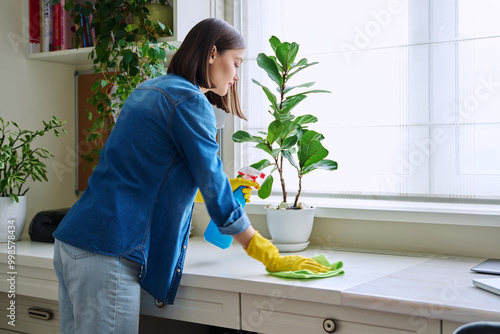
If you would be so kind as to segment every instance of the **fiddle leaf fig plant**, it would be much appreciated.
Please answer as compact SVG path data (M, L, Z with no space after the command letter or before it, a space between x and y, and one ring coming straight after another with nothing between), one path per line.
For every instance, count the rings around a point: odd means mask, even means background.
M241 130L234 133L232 138L236 143L255 142L255 147L267 153L271 157L250 165L259 170L272 166L271 171L264 181L258 193L259 197L263 199L270 196L274 179L272 175L277 170L281 187L283 203L287 203L286 183L283 174L285 160L297 170L298 184L298 190L292 208L297 208L302 190L302 178L309 173L317 169L333 171L338 168L337 162L327 159L329 152L320 142L325 138L321 133L308 129L308 124L319 122L316 116L308 114L297 117L292 113L293 109L311 93L331 93L325 90L308 90L297 92L297 90L312 87L316 82L310 82L292 85L289 81L294 75L303 70L318 63L314 62L309 63L307 59L303 58L295 62L300 47L297 43L281 42L277 37L272 36L269 41L274 54L270 55L260 53L257 58L257 63L267 74L276 85L277 95L269 88L255 80L252 81L261 87L270 103L269 113L274 117L267 128L267 132L259 132L264 136L255 136Z
M34 148L32 146L33 141L38 137L44 136L47 132L52 131L58 138L60 134L59 130L66 134L66 130L62 127L66 123L53 116L49 122L42 121L44 126L41 130L33 131L20 129L16 122L6 122L0 116L0 197L10 197L19 202L18 196L24 196L30 188L22 189L29 178L35 181L48 181L47 176L47 167L42 161L42 159L47 159L54 156L48 150L42 147ZM9 129L10 124L16 129Z
M92 86L93 95L86 101L96 107L96 113L88 112L87 118L93 122L87 137L87 142L96 143L96 148L82 156L83 160L94 167L106 139L113 127L126 100L133 90L146 80L164 75L168 52L176 49L174 45L158 40L166 34L172 35L170 28L160 21L150 21L148 5L152 3L170 6L168 0L96 0L92 2L80 0L66 0L65 10L71 12L76 29L75 34L75 43L78 47L85 36L87 30L79 24L91 15L93 17L91 27L95 32L96 46L90 51L89 58L93 60L94 72L102 75Z

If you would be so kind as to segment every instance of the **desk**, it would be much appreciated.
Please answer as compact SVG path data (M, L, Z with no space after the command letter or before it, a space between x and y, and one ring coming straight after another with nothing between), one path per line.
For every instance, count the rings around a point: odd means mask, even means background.
M312 280L295 280L279 278L268 275L262 264L247 256L243 249L235 243L227 250L222 250L206 242L199 236L190 239L184 270L175 305L155 306L153 298L144 292L141 301L141 313L146 315L247 330L263 333L326 333L323 325L324 319L331 319L337 328L336 333L410 333L449 334L458 324L481 320L500 321L500 297L472 286L472 278L489 275L474 274L469 269L484 259L454 258L437 255L390 254L364 252L353 250L312 247L298 254L305 256L312 256L323 252L331 262L340 260L344 262L345 275L331 278ZM58 319L57 304L57 280L52 265L53 245L23 240L16 243L16 302L19 306L16 329L30 334L33 324L47 324L47 320L33 319L22 313L35 301L52 312L52 325L56 328ZM5 293L9 291L6 243L0 250L0 273L1 309L6 310L9 301ZM3 322L0 328L8 328ZM45 333L53 333L50 328Z

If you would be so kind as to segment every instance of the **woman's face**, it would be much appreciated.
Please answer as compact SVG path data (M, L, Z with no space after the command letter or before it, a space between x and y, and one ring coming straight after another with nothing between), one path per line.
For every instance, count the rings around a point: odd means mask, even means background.
M243 60L244 49L225 50L221 55L214 46L209 62L209 76L214 88L208 89L220 96L224 96L227 94L228 90L235 82L239 81L238 70Z

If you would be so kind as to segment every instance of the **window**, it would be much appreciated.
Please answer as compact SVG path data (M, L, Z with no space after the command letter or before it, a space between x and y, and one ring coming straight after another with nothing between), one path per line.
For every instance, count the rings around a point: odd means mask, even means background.
M267 100L259 87L251 82L253 78L270 87L274 87L264 71L257 66L256 59L259 52L270 54L269 37L274 34L283 41L300 43L299 57L320 63L295 76L296 82L316 81L313 88L331 90L332 94L312 94L295 109L297 115L311 113L320 119L310 127L325 134L324 146L330 151L329 157L340 164L336 172L319 171L306 175L303 180L306 195L319 195L324 197L375 198L449 202L500 203L500 19L500 2L493 0L361 0L351 1L312 0L308 2L293 0L242 0L242 29L247 45L246 58L241 74L242 103L250 120L236 125L253 134L263 130L269 119ZM249 165L264 157L250 144L235 144L235 168ZM285 172L288 191L297 191L293 169L291 165ZM275 182L275 189L279 192L279 184Z

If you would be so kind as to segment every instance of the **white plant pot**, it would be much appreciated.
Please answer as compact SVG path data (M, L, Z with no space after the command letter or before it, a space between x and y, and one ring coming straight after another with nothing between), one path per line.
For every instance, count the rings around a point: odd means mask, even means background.
M310 234L311 234L314 220L315 208L291 210L278 210L271 208L265 208L268 228L272 238L272 241L281 252L294 252L303 250L308 246Z
M26 220L26 196L19 196L19 201L18 203L13 199L9 197L0 197L0 242L16 241L21 238L24 228Z

